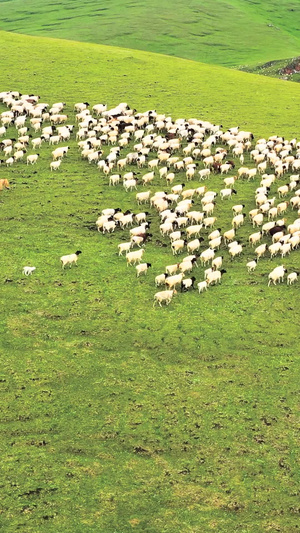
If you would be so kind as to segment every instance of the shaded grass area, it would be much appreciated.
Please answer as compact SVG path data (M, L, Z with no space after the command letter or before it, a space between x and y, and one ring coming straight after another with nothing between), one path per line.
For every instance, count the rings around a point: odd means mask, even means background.
M222 285L204 293L177 294L169 308L153 309L154 277L173 261L169 248L157 246L158 230L156 212L151 211L153 241L146 246L145 259L154 265L146 277L136 281L134 269L117 256L117 244L128 239L127 232L104 236L95 231L94 223L101 209L109 207L135 208L134 193L124 194L122 187L112 189L96 168L80 160L74 138L58 173L50 173L51 148L43 145L38 165L29 169L24 162L9 170L1 166L0 175L9 178L13 189L0 192L1 241L0 272L2 319L0 323L1 345L1 486L2 490L0 523L3 531L50 532L134 531L188 533L197 531L297 532L299 517L299 472L296 448L299 435L298 285L267 288L267 274L280 260L262 259L254 275L246 275L245 262L254 256L248 246L242 258L231 264L224 250L226 272ZM292 106L300 87L232 71L217 93L218 80L208 79L208 71L193 63L136 53L128 60L128 51L2 35L3 40L11 46L9 63L1 72L1 86L39 93L43 101L68 101L67 112L73 122L72 105L86 97L95 103L107 98L112 106L125 98L140 110L156 106L173 114L199 115L198 94L206 94L201 105L205 118L224 119L225 127L233 125L239 113L246 118L246 104L257 94L257 102L247 126L265 135L277 131L292 136L297 130L296 117L259 104L268 89L272 107L276 93L285 95L285 106ZM217 202L216 215L223 230L230 228L232 203L246 203L246 211L254 207L253 192L256 184L239 181L236 185L238 195L230 202ZM58 257L82 249L77 267L62 271ZM291 271L299 269L299 250L284 262ZM150 78L160 71L158 90L148 99L144 93L155 85ZM20 272L26 263L38 267L34 275L26 279ZM237 234L245 244L252 229L248 222ZM219 175L207 182L214 191L224 187ZM232 102L238 79L243 100ZM131 80L119 81L131 64ZM175 85L175 71L179 63L183 67ZM204 278L202 267L195 272L197 281ZM152 190L163 188L157 177ZM288 212L288 222L297 216Z
M42 3L36 0L11 0L7 2L0 2L0 29L13 32L83 41L143 50L182 57L208 63L230 66L251 65L296 55L299 50L299 3L292 1L270 0L267 4L259 0L255 2L236 0L209 0L203 4L196 0L186 3L176 0L171 5L165 1L152 0L148 2L141 0L137 2L114 0L108 3L96 1L83 2L78 0L65 0L59 3L47 0Z

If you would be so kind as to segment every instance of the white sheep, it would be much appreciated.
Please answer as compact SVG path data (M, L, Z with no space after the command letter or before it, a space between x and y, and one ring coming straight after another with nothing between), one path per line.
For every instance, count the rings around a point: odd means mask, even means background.
M268 280L268 285L269 287L272 282L275 286L277 281L280 283L281 280L283 283L284 274L288 271L282 265L277 267L270 272L268 276L269 282Z
M138 204L147 203L149 202L150 198L151 191L146 191L148 192L141 192L136 194L136 199Z
M257 260L258 260L262 257L263 257L267 249L267 244L263 244L259 246L255 249L255 253L257 256Z
M199 294L205 291L207 291L208 284L207 281L202 281L197 284L199 292Z
M23 271L22 271L24 275L29 276L27 275L32 275L32 271L33 273L36 269L36 267L25 266L24 268L23 266Z
M59 161L52 161L50 164L50 169L51 171L55 171L58 170L61 164L61 160L57 160Z
M131 265L132 264L140 263L142 258L143 254L145 251L144 249L140 249L140 250L129 252L126 254L127 266Z
M115 221L113 220L108 220L104 222L102 226L102 230L103 234L107 233L111 233L115 230L117 225Z
M133 245L133 242L131 241L129 242L121 243L118 245L119 255L119 256L123 255L123 252L129 252Z
M296 281L297 281L298 277L298 273L297 272L294 272L290 273L287 277L287 285L291 285L292 284Z
M254 271L257 266L257 259L255 259L251 261L246 264L246 265L248 272L249 273Z
M238 229L242 224L243 226L244 220L246 215L242 213L237 215L232 219L232 225L233 229Z
M178 273L180 274L173 275L166 278L165 283L170 289L175 288L176 288L177 285L180 285L183 279L185 274L183 273Z
M171 246L173 254L174 255L176 255L182 251L184 247L187 243L185 240L181 239L172 242Z
M137 277L141 276L139 275L142 274L146 274L149 268L152 266L151 263L142 263L136 266Z
M205 281L207 282L207 284L208 288L210 285L218 283L220 284L221 282L221 278L224 273L226 273L226 270L224 269L220 270L217 270L212 272L208 274Z
M208 248L202 252L200 256L200 260L202 265L206 265L209 261L213 260L215 255L215 250Z
M232 260L237 256L241 254L243 249L241 244L237 244L235 245L230 247L229 249L229 253L231 257Z
M168 274L166 273L162 273L164 274L157 275L155 278L155 284L157 287L161 285L164 285L165 283L166 278Z
M39 155L40 154L33 154L28 156L27 155L26 162L27 160L27 165L30 164L32 165L37 163L37 162Z
M126 192L131 191L134 189L138 190L137 189L136 184L137 186L137 180L135 179L128 179L123 181L123 186Z
M71 269L72 264L73 264L77 265L77 261L79 256L82 252L80 251L76 251L75 253L64 256L61 257L60 260L62 264L62 266L63 270L65 266L69 264Z
M178 292L174 289L172 290L168 290L159 292L154 295L154 301L153 308L157 302L161 308L162 307L162 303L165 303L167 306L171 302L173 295L177 293Z

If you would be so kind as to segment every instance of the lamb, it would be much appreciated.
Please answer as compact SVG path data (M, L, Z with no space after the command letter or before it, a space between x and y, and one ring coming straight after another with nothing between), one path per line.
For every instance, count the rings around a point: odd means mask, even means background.
M288 271L282 265L277 267L270 272L268 277L269 281L268 280L268 285L269 287L272 282L275 286L277 281L280 283L281 280L283 283L284 274Z
M298 273L297 272L294 272L290 273L287 277L287 285L291 285L292 284L296 281L297 281L298 277Z
M151 263L142 263L136 266L137 277L144 273L145 275L147 272L149 267L150 268L152 266Z
M153 308L157 302L161 308L162 307L162 303L165 303L167 306L171 302L173 295L177 293L178 292L174 289L172 290L168 290L159 292L154 295L154 301Z
M73 264L77 265L77 261L79 256L82 252L80 251L76 251L75 253L64 256L61 257L60 260L62 264L62 266L63 270L65 266L69 264L71 269L72 264Z
M25 266L24 268L23 266L23 271L22 271L24 275L29 276L27 275L32 275L32 271L33 273L36 269L36 267Z
M111 175L109 179L109 186L115 186L119 184L121 179L121 175L119 174L113 174L115 175Z
M253 227L257 227L262 225L263 223L263 213L259 213L253 217L252 221Z
M228 242L232 242L235 237L235 230L233 227L233 229L226 231L223 235L224 243L227 244Z
M257 266L257 259L254 259L254 260L247 263L246 265L248 272L249 273L254 271Z
M143 176L142 177L143 186L147 185L149 183L153 180L155 176L155 172L153 171L148 173Z
M59 161L52 161L50 164L50 169L51 171L55 171L58 170L61 164L61 160L57 160Z
M197 284L199 292L199 294L205 291L207 291L208 284L207 281L202 281Z

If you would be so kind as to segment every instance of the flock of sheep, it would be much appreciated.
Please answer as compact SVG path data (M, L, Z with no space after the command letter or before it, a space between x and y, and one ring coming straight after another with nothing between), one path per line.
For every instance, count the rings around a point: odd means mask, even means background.
M195 287L196 276L186 277L200 264L206 267L204 280L197 283L199 294L220 281L226 270L222 268L224 256L217 254L221 247L227 250L231 260L243 253L244 247L239 238L239 229L248 219L255 230L249 237L249 243L254 249L254 258L246 264L249 273L254 271L260 258L266 255L284 257L298 248L300 241L300 217L287 226L284 215L289 210L300 215L300 177L296 172L300 170L300 143L293 139L289 141L277 136L254 141L253 134L236 127L223 131L222 126L196 119L172 119L153 110L137 114L125 102L110 110L103 104L95 105L90 112L88 102L75 104L76 126L66 123L70 119L64 114L65 102L50 105L39 102L39 96L21 94L17 92L0 92L0 101L8 106L8 110L0 114L0 149L6 158L0 160L3 165L10 166L23 159L30 148L34 152L45 143L53 146L67 142L75 135L82 158L97 166L110 187L122 186L125 192L136 191L136 204L156 211L160 220L160 235L170 240L170 250L175 257L186 251L188 255L178 262L166 266L165 272L155 276L155 286L164 286L165 290L155 293L154 304L169 304L178 287L183 292ZM118 245L119 256L126 254L127 265L135 265L137 277L146 274L152 264L143 261L147 241L151 240L149 211L134 212L130 210L124 212L119 208L104 208L96 223L97 229L104 234L119 230L129 230L129 240ZM238 180L255 180L259 182L254 194L255 208L245 214L245 204L232 205L232 226L224 231L216 227L215 206L234 198ZM58 170L70 147L63 145L52 150L51 172ZM269 273L269 285L282 281L288 270L281 264ZM219 175L224 187L218 191L210 190L206 184L212 175ZM75 264L81 251L61 258L62 267ZM18 139L4 138L10 126L16 127ZM27 164L36 164L40 154L33 153L26 156ZM287 284L297 281L297 271L287 275ZM161 185L161 190L148 189L156 179ZM0 180L0 189L10 187L7 178ZM189 188L188 181L201 181L200 186ZM24 267L24 275L30 275L36 267ZM283 186L277 182L290 173L289 179ZM260 242L265 238L272 238L272 244ZM41 135L33 138L29 128ZM245 167L245 157L252 162ZM138 186L147 187L146 191L138 190Z

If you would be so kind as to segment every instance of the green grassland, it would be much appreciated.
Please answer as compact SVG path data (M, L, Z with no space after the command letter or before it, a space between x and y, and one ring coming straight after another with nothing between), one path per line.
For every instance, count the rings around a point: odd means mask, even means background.
M176 0L172 2L153 0L149 2L142 0L138 2L115 0L108 2L92 0L65 0L61 2L46 0L42 2L35 0L6 0L0 2L0 29L19 33L97 43L162 53L214 64L220 64L226 66L254 65L268 61L293 57L299 53L300 36L299 23L299 3L294 0L269 0L269 2L244 0L209 0L205 3L194 0L187 2Z
M4 532L125 533L131 531L155 533L250 532L297 533L299 521L299 459L296 452L299 435L299 285L267 287L267 273L281 260L262 259L254 274L248 275L244 264L255 255L247 245L242 257L231 263L223 247L226 272L220 287L213 287L206 293L177 294L169 307L153 310L154 277L173 261L169 247L162 247L157 241L169 242L159 236L157 214L151 210L153 240L146 245L145 259L153 264L146 277L136 280L134 268L127 268L125 259L117 256L117 243L129 240L127 231L105 236L95 231L95 220L104 207L135 208L135 192L126 194L121 186L112 189L97 168L81 160L73 136L68 155L57 173L50 173L51 147L42 145L38 166L30 168L21 162L10 169L0 166L0 177L8 177L12 187L0 195L1 239L0 270L2 319L0 323L1 369L1 499L0 524ZM139 110L156 108L173 116L194 116L253 131L256 137L276 133L292 137L299 131L295 108L299 93L299 85L171 58L132 51L0 33L1 43L10 53L0 72L1 90L16 89L40 94L43 102L66 101L71 123L74 103L87 98L91 103L127 101ZM236 187L238 194L232 201L217 201L216 215L223 230L230 229L232 204L245 202L247 211L254 206L253 192L257 184L238 181ZM82 249L77 268L61 270L59 256ZM283 262L290 271L299 269L299 250ZM252 229L248 221L237 233L245 244ZM21 272L25 263L38 267L33 276L25 279ZM224 186L219 175L207 182L217 192ZM201 266L195 273L198 281L204 278ZM151 189L163 188L157 177ZM297 215L288 211L288 223ZM176 184L184 178L179 173Z

